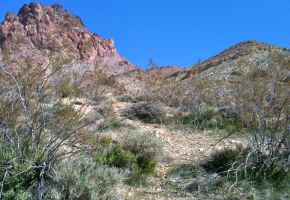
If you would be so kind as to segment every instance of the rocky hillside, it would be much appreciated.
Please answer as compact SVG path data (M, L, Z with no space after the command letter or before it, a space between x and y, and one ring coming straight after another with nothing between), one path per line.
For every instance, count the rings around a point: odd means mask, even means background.
M226 96L231 96L231 91L235 90L235 86L243 84L246 80L252 82L252 86L258 83L264 83L264 86L274 84L279 84L286 91L290 84L290 50L285 48L284 49L271 45L254 41L247 41L238 44L209 59L194 67L189 73L190 79L198 79L209 83L206 88L221 100ZM243 88L246 90L251 88Z
M99 66L107 66L103 69L110 75L116 75L133 71L139 69L120 56L114 46L114 41L111 39L106 40L95 34L93 34L86 29L80 18L68 12L59 5L46 6L36 3L31 3L22 7L16 16L12 13L7 13L5 20L0 27L0 51L4 61L9 62L9 66L17 67L20 64L27 63L29 58L29 64L37 66L46 65L49 61L51 57L59 57L64 58L69 61L75 61L85 63L89 69Z
M217 55L189 68L173 67L156 67L146 71L137 71L133 73L121 75L118 78L132 95L142 96L142 100L158 100L170 105L179 105L183 98L191 99L196 96L200 96L205 101L211 105L220 107L234 105L235 94L238 87L244 91L258 90L262 91L271 89L279 90L281 94L285 95L289 94L290 78L290 50L288 49L253 41L246 41L233 46L229 48Z
M181 68L167 77L170 78L179 78L179 80L184 80L190 77L197 76L202 78L207 77L218 77L221 75L225 76L234 75L241 75L251 71L255 67L265 71L270 65L277 64L278 60L285 59L289 61L290 54L290 50L286 48L281 48L277 46L255 41L246 41L237 44L223 51L217 55L210 58L189 68L183 69ZM284 70L284 81L288 82L289 76L289 71L287 73L287 69L289 70L289 66L285 66L283 72Z
M289 101L290 91L290 50L254 41L242 42L190 68L184 68L175 66L157 67L152 64L152 68L144 71L139 69L120 56L114 46L113 40L106 40L95 34L90 33L79 18L71 14L58 5L46 6L36 3L22 6L17 16L9 12L0 26L0 193L0 199L130 199L156 199L160 200L203 199L290 199L290 178L289 169L290 147L289 119L290 107Z
M289 58L290 54L290 50L285 48L283 49L276 46L266 44L254 41L245 41L247 42L242 42L227 49L216 56L212 57L193 68L191 72L193 74L201 74L202 77L209 76L215 76L223 74L228 75L240 75L245 74L251 71L255 67L261 70L266 70L270 65L277 64L278 60L277 56L284 58ZM287 79L288 74L285 71L285 78Z

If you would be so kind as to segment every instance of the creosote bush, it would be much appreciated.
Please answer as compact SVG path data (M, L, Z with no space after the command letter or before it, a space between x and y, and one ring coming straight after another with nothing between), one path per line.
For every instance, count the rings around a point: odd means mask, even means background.
M63 104L62 98L56 90L52 90L57 83L54 75L61 71L59 67L50 73L49 68L42 69L33 69L29 66L18 73L11 73L7 71L6 66L0 66L1 77L0 82L1 87L0 92L0 149L0 198L9 199L9 198L16 199L37 199L41 200L47 198L48 193L49 183L55 179L55 169L57 169L60 161L67 157L73 156L82 150L81 148L72 148L71 145L76 141L74 136L91 123L82 120L82 115L81 108L76 110L71 104Z

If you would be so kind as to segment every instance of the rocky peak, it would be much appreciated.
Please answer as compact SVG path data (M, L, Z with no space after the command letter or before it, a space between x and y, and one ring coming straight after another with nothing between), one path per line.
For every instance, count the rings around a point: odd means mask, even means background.
M80 18L66 11L61 5L57 4L50 6L44 6L38 3L30 3L29 5L24 4L16 16L12 13L7 13L5 20L0 27L0 44L2 52L8 52L13 60L13 64L21 58L31 57L33 60L37 60L37 64L44 62L51 53L57 54L62 57L84 62L92 65L96 64L106 66L105 72L106 70L109 75L115 75L132 71L138 69L119 55L114 46L114 43L112 39L106 40L95 34L90 33L86 28Z
M10 12L8 12L5 16L5 21L10 22L10 23L17 20L17 16L14 14Z
M47 25L51 25L68 26L66 27L72 26L80 28L85 29L84 25L79 17L72 14L67 11L59 4L55 4L51 6L43 6L40 4L36 3L32 3L28 5L24 4L20 10L19 9L18 16L20 21L24 25L28 25L41 24L43 23ZM67 23L72 22L71 25Z

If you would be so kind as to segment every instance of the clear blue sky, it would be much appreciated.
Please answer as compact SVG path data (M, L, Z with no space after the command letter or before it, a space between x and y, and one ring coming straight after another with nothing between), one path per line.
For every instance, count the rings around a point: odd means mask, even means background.
M63 5L64 8L81 17L83 21L90 31L95 32L105 38L113 38L119 53L133 63L143 68L147 66L149 58L153 59L157 65L172 65L189 66L195 63L200 59L205 59L210 57L238 42L246 40L255 40L278 45L282 47L290 48L290 0L79 0L39 0L38 2L47 5L57 2ZM30 1L20 0L15 1L7 0L1 0L0 17L2 21L7 11L11 11L17 13L22 4L31 2Z

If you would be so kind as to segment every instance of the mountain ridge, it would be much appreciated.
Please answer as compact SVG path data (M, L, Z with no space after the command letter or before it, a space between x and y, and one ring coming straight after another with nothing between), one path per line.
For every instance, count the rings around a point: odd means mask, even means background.
M125 59L119 54L114 46L114 41L111 39L106 40L97 35L90 32L84 25L80 18L70 13L59 4L55 4L51 6L45 6L38 3L30 3L22 6L17 15L11 13L7 13L0 27L0 45L2 54L9 54L11 57L12 63L20 59L20 63L24 63L23 57L27 57L29 56L38 64L47 62L49 55L56 53L62 57L66 57L78 61L84 62L89 65L90 70L95 65L100 65L105 66L104 69L109 75L117 75L122 73L126 73L131 71L138 70L138 68Z

